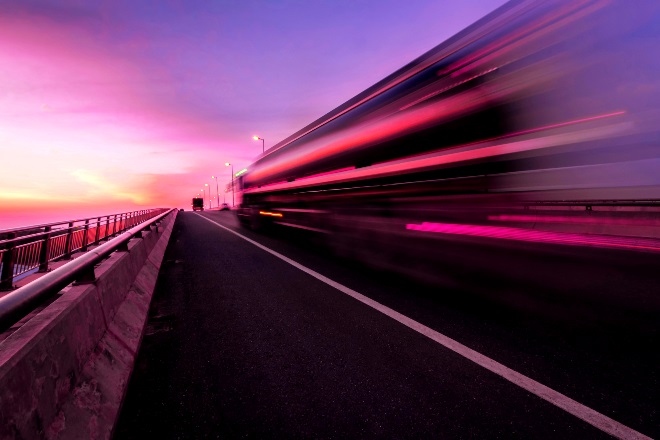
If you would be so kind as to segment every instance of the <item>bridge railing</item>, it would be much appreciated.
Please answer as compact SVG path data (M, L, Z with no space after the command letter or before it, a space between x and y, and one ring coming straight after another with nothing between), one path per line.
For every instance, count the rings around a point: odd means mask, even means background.
M122 232L163 213L167 209L148 209L81 219L58 222L4 230L0 230L0 291L12 290L15 278L32 271L49 272L49 263L54 261L71 259L72 254L76 252L86 252L89 246L96 245L113 237Z
M160 221L176 209L156 209L134 217L136 222L138 218L144 219L141 223L119 234L114 239L102 244L63 266L58 268L34 281L27 284L0 297L0 332L6 329L45 300L73 282L81 284L94 282L96 278L95 273L95 266L116 251L128 251L128 243L132 238L143 238L143 231L154 231L158 234Z

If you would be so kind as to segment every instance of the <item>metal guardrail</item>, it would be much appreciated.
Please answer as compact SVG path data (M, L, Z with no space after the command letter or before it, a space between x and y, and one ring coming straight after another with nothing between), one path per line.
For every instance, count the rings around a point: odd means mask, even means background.
M95 280L94 266L116 251L127 251L129 239L142 237L142 231L153 226L158 227L157 223L176 209L162 209L160 214L147 219L140 224L116 236L113 240L101 245L61 267L20 288L8 293L0 299L0 331L4 331L32 310L39 304L73 282L84 283L89 283Z
M36 269L40 272L47 272L49 268L49 263L59 259L65 260L70 258L73 253L79 251L85 252L90 245L97 244L112 237L161 213L166 209L157 209L143 210L53 223L43 224L5 230L0 230L0 291L12 290L14 279L21 275Z

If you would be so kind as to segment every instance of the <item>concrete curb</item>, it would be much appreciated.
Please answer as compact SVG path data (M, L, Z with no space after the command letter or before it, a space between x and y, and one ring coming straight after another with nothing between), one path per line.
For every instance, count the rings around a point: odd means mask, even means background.
M159 270L176 219L176 210L162 221L158 229L143 234L143 239L134 239L129 242L129 252L115 252L96 268L97 280L92 284L67 287L60 297L0 344L0 438L47 439L87 438L92 439L111 438L143 334Z

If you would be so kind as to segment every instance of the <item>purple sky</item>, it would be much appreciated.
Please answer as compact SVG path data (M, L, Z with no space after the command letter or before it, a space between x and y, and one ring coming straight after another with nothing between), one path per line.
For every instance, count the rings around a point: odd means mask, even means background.
M211 175L231 176L224 163L232 162L239 171L261 153L261 142L251 140L255 133L265 138L268 148L503 4L504 0L474 0L448 1L429 0L237 1L52 1L0 0L0 229L47 220L61 220L76 216L105 214L144 207L189 207L191 197L207 183L216 190Z

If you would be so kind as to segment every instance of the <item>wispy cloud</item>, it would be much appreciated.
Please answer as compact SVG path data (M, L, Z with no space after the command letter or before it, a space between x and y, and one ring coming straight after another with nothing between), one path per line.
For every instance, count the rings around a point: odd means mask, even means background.
M209 1L152 3L123 0L104 2L6 0L0 13L0 213L34 207L25 200L60 201L60 206L97 205L101 209L141 206L186 206L192 193L222 170L226 160L246 167L261 151L261 145L250 138L258 131L268 148L505 1L501 0L468 0L452 3L422 0L416 9L397 1L276 2L253 0L242 2Z

